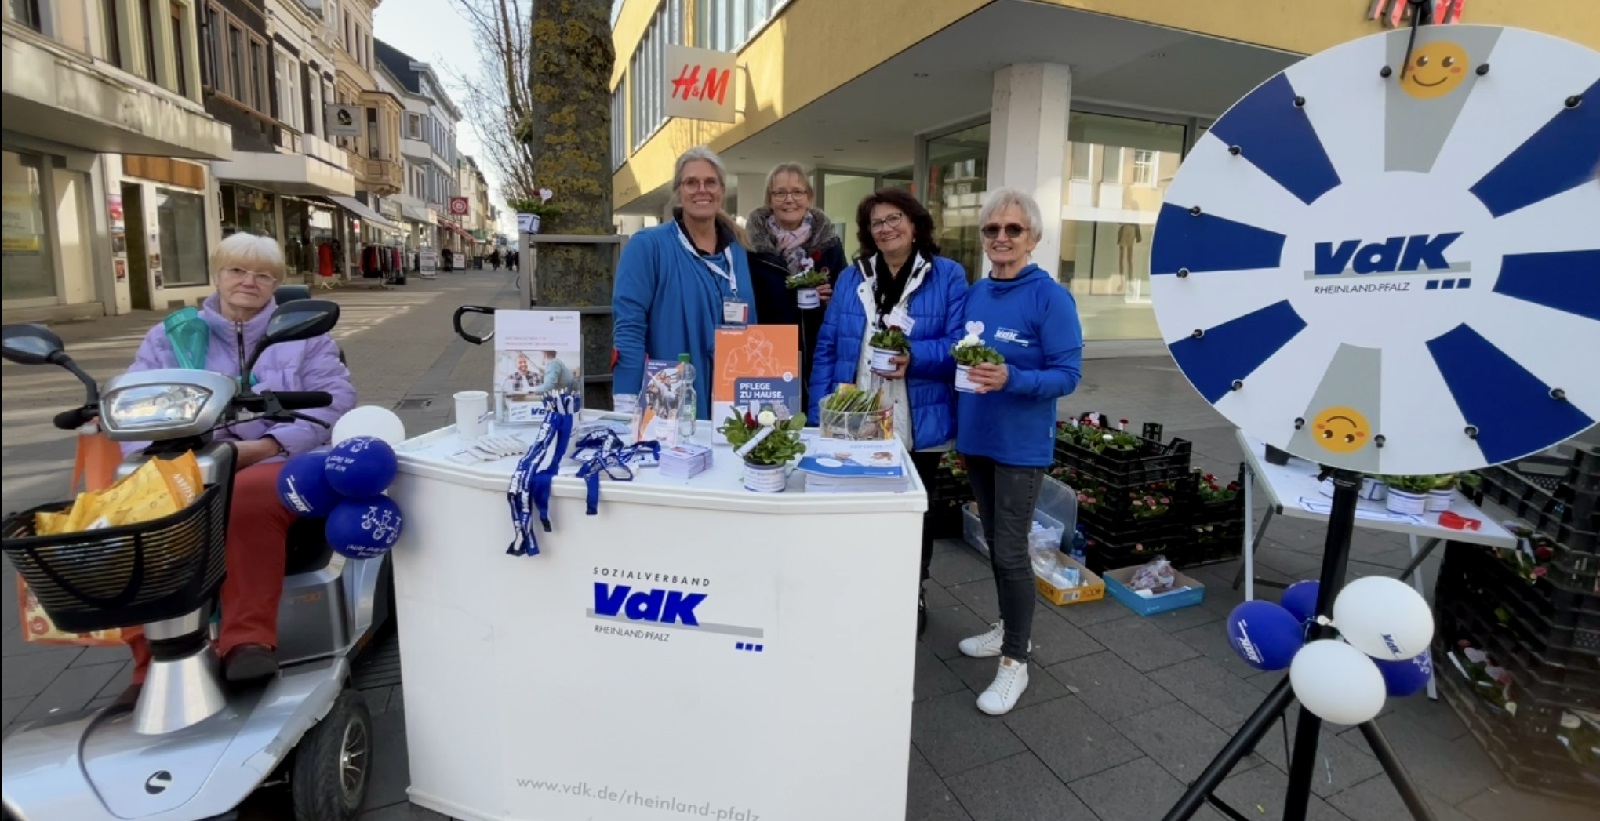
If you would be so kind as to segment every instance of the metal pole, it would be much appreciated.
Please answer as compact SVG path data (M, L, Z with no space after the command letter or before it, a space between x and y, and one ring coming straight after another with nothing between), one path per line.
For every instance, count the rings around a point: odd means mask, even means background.
M1293 696L1289 680L1286 676L1270 693L1257 709L1246 721L1227 744L1164 817L1164 821L1189 821L1239 762L1253 751L1261 739L1287 707Z

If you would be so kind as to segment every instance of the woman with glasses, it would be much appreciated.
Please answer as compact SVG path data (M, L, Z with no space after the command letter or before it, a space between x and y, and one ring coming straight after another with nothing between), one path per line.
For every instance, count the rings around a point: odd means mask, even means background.
M614 409L630 413L636 406L648 359L674 360L687 352L694 364L698 419L709 419L715 331L720 326L756 323L757 318L747 257L737 225L723 211L726 171L718 155L702 146L689 149L677 159L673 187L674 206L671 221L634 233L624 250L616 272L613 300L614 336Z
M949 451L955 434L952 345L962 337L961 318L967 291L966 273L960 264L939 254L932 217L916 198L900 189L885 188L862 200L856 219L861 257L839 275L815 347L809 407L811 422L819 422L818 402L843 383L881 392L894 411L893 425L925 486L931 483L943 453ZM879 374L871 369L870 340L875 333L897 326L911 342L909 351L893 358L893 370ZM920 580L926 582L932 551L930 514L924 514ZM919 581L918 636L926 628L926 609Z
M847 264L842 242L826 214L812 207L813 189L803 168L797 163L783 163L771 169L766 182L766 204L750 213L746 225L756 307L764 324L799 326L800 332L803 401L809 407L809 380L813 362L812 352L832 290L833 281ZM810 271L827 272L824 281L817 288L817 305L801 308L797 291L787 286L788 277Z
M1057 400L1072 393L1079 381L1083 339L1074 297L1029 258L1040 237L1041 215L1032 196L1006 187L990 193L978 215L983 248L991 267L989 276L973 285L965 302L964 324L1004 357L1004 363L972 365L969 374L976 392L958 394L958 450L963 456L975 496L997 586L1000 619L987 633L961 640L958 650L972 658L1001 657L996 677L977 701L978 708L991 716L1009 713L1027 687L1035 588L1027 544L1045 471L1052 464Z
M258 347L276 309L275 292L285 273L285 258L275 239L238 231L220 242L210 258L217 289L188 320L179 319L194 310L188 308L149 330L128 372L173 368L199 368L250 382L259 391L327 391L334 399L329 407L301 412L325 422L328 427L309 421L278 423L256 421L233 424L218 430L214 436L235 442L236 461L225 550L226 577L220 593L222 608L219 647L225 678L234 683L270 678L279 670L275 652L289 528L296 516L278 501L277 480L287 458L328 444L331 426L356 404L356 392L331 336L269 346L248 375L240 372L250 353ZM117 703L135 703L151 660L149 643L141 636L128 643L135 662L131 684ZM149 442L121 442L124 454L143 449Z

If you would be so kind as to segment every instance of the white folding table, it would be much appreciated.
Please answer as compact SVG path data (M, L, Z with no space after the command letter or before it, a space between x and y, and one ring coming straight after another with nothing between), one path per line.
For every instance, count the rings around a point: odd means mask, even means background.
M1255 584L1282 588L1285 584L1255 578L1254 554L1274 516L1327 522L1333 499L1321 492L1318 465L1292 455L1284 466L1267 462L1265 444L1236 430L1237 439L1245 457L1245 475L1242 484L1246 513L1243 536L1243 564L1233 584L1236 590L1243 581L1246 601L1253 600ZM1442 542L1453 540L1495 547L1515 547L1517 537L1463 496L1457 493L1450 511L1466 519L1480 521L1478 529L1451 529L1439 525L1440 512L1413 515L1390 512L1382 501L1360 500L1356 512L1355 528L1406 534L1412 559L1398 577L1410 581L1419 594L1426 596L1420 575L1415 572L1425 558ZM1257 483L1267 495L1268 506L1259 523L1254 520L1254 490ZM1437 698L1432 680L1427 687L1429 698Z

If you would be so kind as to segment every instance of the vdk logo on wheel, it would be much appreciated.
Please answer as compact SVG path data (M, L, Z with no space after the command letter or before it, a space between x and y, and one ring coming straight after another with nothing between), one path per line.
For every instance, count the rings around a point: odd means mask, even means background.
M1317 277L1340 277L1425 273L1470 272L1470 263L1452 263L1447 256L1448 249L1462 236L1462 232L1448 233L1395 236L1368 243L1358 238L1315 243L1313 275Z

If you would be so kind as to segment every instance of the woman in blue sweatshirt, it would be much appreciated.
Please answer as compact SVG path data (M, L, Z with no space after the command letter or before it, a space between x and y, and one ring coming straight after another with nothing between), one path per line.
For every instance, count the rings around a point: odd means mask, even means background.
M1057 400L1073 392L1079 381L1083 338L1075 301L1069 292L1029 259L1040 237L1041 216L1037 203L1024 192L1003 188L990 193L978 216L983 247L992 268L988 277L971 286L965 305L965 329L1004 356L1005 363L975 365L969 371L976 392L960 392L957 401L957 449L964 457L978 506L997 586L1001 620L986 633L960 641L959 651L972 658L1002 657L996 678L976 702L982 712L1001 716L1013 708L1028 684L1027 668L1035 595L1028 545L1034 510L1046 470L1052 464Z
M676 162L673 192L676 202L673 221L637 232L629 239L617 268L613 299L614 340L613 401L615 410L631 412L636 406L647 359L675 361L680 354L688 353L694 366L698 419L710 419L715 330L722 325L754 324L757 320L747 256L736 224L723 211L726 170L718 155L702 146L689 149Z

